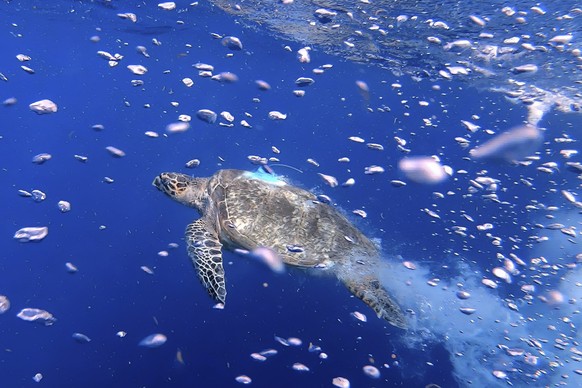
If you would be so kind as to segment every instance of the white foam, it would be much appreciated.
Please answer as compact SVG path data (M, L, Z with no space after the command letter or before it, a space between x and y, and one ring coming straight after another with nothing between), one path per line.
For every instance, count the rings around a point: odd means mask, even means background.
M408 313L410 328L402 337L403 345L420 352L437 344L441 345L449 352L450 360L454 368L453 374L461 386L480 387L490 387L525 384L534 382L543 383L532 376L540 366L535 367L525 363L523 357L513 357L506 354L505 348L519 348L538 356L537 349L533 349L525 342L530 338L540 338L546 335L546 328L541 325L532 325L518 312L509 309L497 294L497 290L488 289L480 283L482 276L460 260L457 267L449 270L457 274L454 278L440 281L436 287L426 284L432 278L429 268L415 262L417 270L410 270L398 263L387 265L381 272L382 283ZM459 299L455 294L460 289L468 291L472 296L466 300ZM423 368L424 361L421 356L416 366L407 365L407 369L417 370ZM462 307L476 308L475 314L467 315L458 310ZM507 375L507 379L493 376L493 371L502 371ZM540 360L540 364L548 366L546 360ZM545 375L541 374L540 379L546 379ZM547 354L551 356L551 349Z

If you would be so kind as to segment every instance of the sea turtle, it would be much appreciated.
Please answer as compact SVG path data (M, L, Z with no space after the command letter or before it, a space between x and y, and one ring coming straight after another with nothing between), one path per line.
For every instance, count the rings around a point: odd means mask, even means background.
M227 169L217 171L212 177L196 178L180 173L162 173L154 179L153 185L173 199L187 206L196 208L202 217L187 226L185 234L188 252L199 278L213 299L224 304L226 296L225 276L222 260L222 248L252 250L265 246L275 251L286 264L294 266L313 268L332 273L345 284L350 291L373 309L377 315L396 327L405 329L407 325L402 310L381 285L377 276L379 253L376 246L331 205L321 201L312 193L287 183L271 173L269 169L260 169L256 172Z

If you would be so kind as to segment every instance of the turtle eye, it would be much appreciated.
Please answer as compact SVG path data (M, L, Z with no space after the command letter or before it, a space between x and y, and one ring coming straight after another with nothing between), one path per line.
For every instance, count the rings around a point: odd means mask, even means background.
M166 177L162 177L164 178L161 178L161 183L164 187L168 187L172 185L171 184L172 180Z

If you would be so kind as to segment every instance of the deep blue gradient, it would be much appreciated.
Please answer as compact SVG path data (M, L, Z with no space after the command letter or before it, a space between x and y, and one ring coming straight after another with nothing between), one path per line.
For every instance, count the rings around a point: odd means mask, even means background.
M387 256L398 263L398 255L430 268L432 278L456 278L454 263L462 260L490 278L496 253L514 252L526 259L536 256L528 240L545 213L533 214L524 208L534 200L564 207L559 191L578 187L575 174L566 170L558 152L566 147L552 139L566 133L576 137L581 117L549 112L540 125L548 130L540 162L559 161L559 173L552 175L514 165L474 162L453 138L468 134L459 120L476 121L482 128L501 132L525 121L526 107L508 102L502 95L478 89L467 83L394 76L391 72L327 55L313 47L311 64L299 64L295 53L302 45L241 27L235 18L203 2L183 13L164 13L150 0L117 9L108 7L109 2L62 2L62 6L4 1L0 5L0 70L9 80L0 82L0 101L15 96L17 104L0 108L0 294L9 297L12 308L0 317L0 387L37 386L31 377L40 372L44 377L38 386L60 387L206 387L239 386L234 377L245 374L253 378L252 387L329 387L334 376L348 377L354 387L423 387L431 382L444 387L457 387L449 352L438 342L410 348L402 345L402 332L386 324L334 279L291 268L283 274L273 274L262 264L224 252L228 299L225 310L216 310L197 279L184 247L183 230L198 214L164 197L150 183L163 170L210 177L219 168L257 169L246 156L276 157L301 171L274 165L275 171L299 186L329 196L367 235L380 241ZM407 140L412 155L438 155L444 164L465 171L436 186L392 187L390 179L406 180L396 167L403 154L396 149L395 135ZM508 206L465 196L469 182L481 170L502 181L499 194ZM495 222L494 235L503 237L504 251L494 247L487 236L470 227L475 238L462 239L450 231L453 225L465 225L464 212L476 219L475 223ZM232 112L236 119L233 129L203 122L194 117L198 108ZM15 315L26 306L49 310L57 322L49 327L20 320ZM212 63L216 72L231 71L240 79L231 85L199 77L193 63ZM40 243L20 243L11 236L24 226L49 226L49 236ZM57 103L59 111L49 115L35 115L27 105L45 97ZM188 132L166 135L165 126L184 114L193 116ZM231 52L209 33L238 36L244 44L244 51ZM571 263L572 252L558 247L571 244L557 231L550 232L557 245L549 251ZM137 346L140 341L151 333L164 333L169 340L156 350ZM341 183L353 176L355 187L330 189L316 173L335 175ZM303 98L294 97L295 80L302 75L316 79ZM525 279L491 292L496 299L514 298ZM48 198L40 203L18 196L18 189L44 191ZM248 355L271 347L280 353L261 364ZM97 50L124 55L118 66L111 68ZM282 347L273 336L302 338L302 347ZM352 135L385 146L382 152L347 140ZM361 372L366 364L376 365L383 375L377 381ZM140 63L149 69L143 77L132 74L125 66ZM330 356L326 361L307 351L310 341ZM40 166L30 162L34 155L49 152L53 158ZM364 175L365 166L380 165L387 171L379 175ZM356 80L366 81L370 89L369 101L361 96ZM115 159L105 149L108 145L121 148L127 156ZM274 110L289 114L285 121L269 120L268 112ZM118 12L136 12L137 24L116 17ZM473 145L491 138L482 130L470 137ZM90 343L77 343L71 336L77 331L91 337ZM58 200L70 201L73 210L62 214L57 207ZM257 79L268 81L272 89L264 93L254 85ZM196 157L202 163L195 170L186 169L183 164ZM316 76L311 70L327 63L334 67ZM349 315L356 310L368 315L364 324ZM290 368L298 361L312 370L301 373ZM363 208L369 217L360 220L350 212ZM437 211L441 220L430 219L421 209ZM520 178L532 177L533 188L518 184ZM64 266L71 261L80 271L70 275ZM15 55L28 54L33 60L20 64ZM184 76L195 80L191 89L181 84ZM137 52L135 46L146 46L150 59ZM435 201L432 192L455 193ZM574 210L569 222L578 226L579 216ZM144 131L157 131L160 138L145 137ZM144 86L132 87L132 79L143 79ZM23 64L35 70L31 75L18 68ZM73 158L75 154L89 157L85 164ZM350 157L350 164L337 163L340 157ZM154 275L143 272L140 266L152 268ZM175 359L179 348L185 364ZM123 339L115 335L120 330L128 333ZM315 158L320 168L305 162ZM273 145L282 151L277 155L270 150ZM253 128L241 127L244 118ZM91 127L102 123L103 132ZM96 34L100 42L89 41Z

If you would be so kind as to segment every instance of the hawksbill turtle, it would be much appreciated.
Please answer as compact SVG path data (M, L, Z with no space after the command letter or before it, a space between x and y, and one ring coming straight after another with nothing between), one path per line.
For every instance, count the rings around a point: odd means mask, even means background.
M378 316L394 326L405 329L407 325L402 310L381 285L376 274L380 257L377 247L353 225L334 207L319 200L313 193L294 186L269 173L270 169L262 168L256 172L228 169L218 171L211 177L200 178L178 173L163 173L154 178L153 185L173 199L185 205L197 209L202 217L187 226L185 236L189 256L193 263L200 281L214 300L224 304L227 292L222 257L222 248L252 250L265 246L275 251L286 264L299 267L314 268L334 274L354 294L374 310Z

